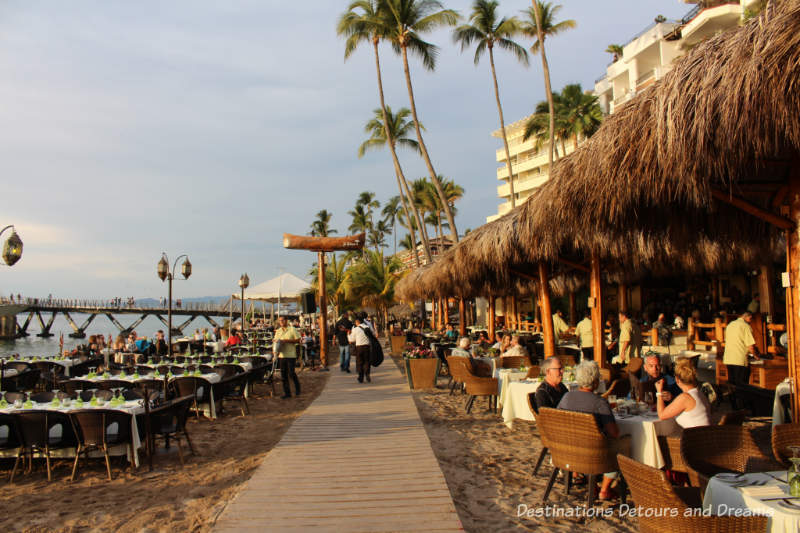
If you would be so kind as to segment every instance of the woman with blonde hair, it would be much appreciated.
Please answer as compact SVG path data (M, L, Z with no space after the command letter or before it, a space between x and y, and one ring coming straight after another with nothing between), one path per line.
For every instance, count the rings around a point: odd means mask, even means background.
M711 407L707 399L698 386L696 370L688 358L680 358L676 361L675 370L675 377L676 383L682 392L667 406L661 393L664 387L664 379L655 382L658 415L660 420L674 418L681 427L686 428L710 425Z

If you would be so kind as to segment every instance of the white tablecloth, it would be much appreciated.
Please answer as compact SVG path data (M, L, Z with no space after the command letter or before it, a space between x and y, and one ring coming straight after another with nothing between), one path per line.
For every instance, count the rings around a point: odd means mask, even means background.
M644 415L629 416L624 418L616 417L616 422L620 430L620 435L631 435L631 458L648 465L659 469L665 467L665 462L657 438L659 436L663 436L680 434L681 429L674 419L659 420L656 413Z
M708 352L692 350L683 350L678 354L672 356L674 361L677 357L697 358L697 369L714 370L716 367L716 354Z
M786 509L779 504L780 500L774 500L762 501L752 493L747 494L751 487L737 487L730 480L724 481L718 476L714 476L710 480L705 491L703 503L704 509L710 509L712 514L732 514L737 510L747 510L768 516L767 531L771 533L797 533L800 529L800 510ZM773 494L760 497L779 497L783 495L789 497L787 485L764 473L746 474L739 480L747 481L767 481L767 485L754 489L762 495L766 493L765 487L780 487L775 489ZM779 478L786 480L786 471L769 473ZM800 500L789 500L795 504L800 505Z
M55 363L65 368L65 375L70 377L70 371L71 367L81 361L74 359L70 358L64 359L53 357L38 357L35 361L31 358L20 357L19 359L11 360L6 362L24 362L30 364L34 362L42 361L46 361Z
M138 468L139 464L138 451L141 446L141 442L135 415L143 414L145 410L139 400L126 402L119 406L112 407L108 402L103 405L93 406L86 402L78 408L74 402L68 407L61 406L56 408L50 403L39 404L35 402L31 410L49 410L67 413L72 411L84 409L105 409L122 411L131 414L131 432L133 447L133 457L129 455L126 444L112 447L109 451L109 455L127 455L128 459ZM51 457L74 457L75 449L59 449L51 452ZM4 409L0 409L2 413L11 413L25 411L27 409L18 409L10 406ZM0 452L0 457L11 457L16 456L16 450L5 450ZM61 428L57 426L51 430L51 436L57 436L61 434ZM102 457L102 452L92 452L89 457Z
M493 376L498 379L498 395L499 405L503 405L503 400L509 383L521 381L525 379L527 375L527 371L522 371L511 369L505 369L501 368L494 371Z
M775 397L773 407L773 415L772 424L773 426L785 423L783 406L780 399L781 396L792 393L791 378L786 378L784 381L778 384L775 390Z
M502 391L504 396L498 399L503 401L502 410L503 422L509 428L513 428L513 419L519 419L531 421L535 420L535 416L531 411L528 402L528 395L535 392L542 382L535 380L521 380L523 381L509 382L506 388ZM579 386L574 382L564 382L569 390L576 390ZM605 391L605 385L601 382L600 387L597 392L601 394Z

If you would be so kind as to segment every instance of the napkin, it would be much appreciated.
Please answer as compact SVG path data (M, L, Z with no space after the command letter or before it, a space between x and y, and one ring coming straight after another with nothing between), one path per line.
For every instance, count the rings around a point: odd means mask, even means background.
M744 494L752 497L759 498L780 497L785 496L789 496L780 485L765 485L763 486L750 486L740 487L740 491Z

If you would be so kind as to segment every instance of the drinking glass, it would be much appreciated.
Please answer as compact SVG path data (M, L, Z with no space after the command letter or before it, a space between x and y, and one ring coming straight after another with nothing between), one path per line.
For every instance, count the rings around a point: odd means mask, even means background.
M608 398L607 398L611 408L614 409L617 407L617 400L616 395L609 395Z
M798 457L800 450L800 446L789 446L788 448L792 451L793 457L788 459L793 463L787 472L787 479L791 496L800 497L800 457Z
M644 401L649 405L655 404L654 400L653 393L651 392L646 392L645 395Z

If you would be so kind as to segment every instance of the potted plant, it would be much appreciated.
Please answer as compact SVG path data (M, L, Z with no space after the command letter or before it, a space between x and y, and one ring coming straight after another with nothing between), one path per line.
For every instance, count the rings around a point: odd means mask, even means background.
M432 388L436 386L436 382L441 366L441 362L430 349L424 346L415 346L408 350L404 354L404 364L409 387L413 389Z
M406 336L404 332L400 329L393 329L391 337L391 351L392 355L402 355L406 341Z

